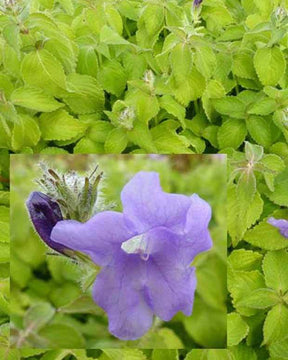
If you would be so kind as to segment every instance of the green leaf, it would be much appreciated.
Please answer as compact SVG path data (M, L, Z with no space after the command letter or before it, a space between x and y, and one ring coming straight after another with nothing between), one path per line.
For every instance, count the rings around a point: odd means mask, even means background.
M223 98L217 99L213 99L212 102L217 112L221 113L219 114L227 115L234 118L240 119L244 119L245 117L245 105L241 100L234 96L228 96Z
M227 344L228 342L228 346L232 346L237 345L247 336L249 329L248 325L245 322L239 314L234 312L235 313L232 313L228 314L227 321L227 325L228 339Z
M278 229L267 223L267 220L264 220L257 225L252 229L247 231L244 236L244 240L249 243L257 247L259 247L265 250L276 250L283 249L288 247L288 242L286 238L281 235Z
M180 122L183 126L184 124L184 120L186 112L185 108L176 101L172 96L168 95L163 95L159 100L160 107L164 109L170 114L171 114L177 118Z
M104 90L113 94L119 97L125 89L127 80L127 76L123 68L119 62L115 60L111 61L107 61L100 69L98 75L98 79Z
M253 58L249 52L239 51L241 52L236 53L233 59L233 63L232 70L235 75L246 79L254 79L256 78L256 74L253 63Z
M273 342L282 340L287 335L288 321L288 308L282 304L278 304L271 309L268 313L265 320L263 329L264 335L264 344L270 344Z
M113 153L111 154L118 153L122 153L125 149L127 146L128 142L127 138L126 131L120 128L115 128L109 133L104 146L106 154L107 153Z
M208 348L221 348L226 347L226 311L213 309L205 304L202 299L195 297L192 316L188 317L185 317L183 321L185 328L194 341L195 341L203 347Z
M187 76L187 74L189 74L192 67L192 56L190 48L187 44L183 43L180 43L174 47L171 52L170 57L172 72L176 80L179 81L185 80Z
M153 141L159 153L167 154L172 153L186 153L193 152L188 149L190 144L185 137L177 134L176 129L180 126L173 121L171 119L170 121L166 121L155 127L151 131Z
M110 360L146 360L146 357L142 351L137 349L103 349L103 353L105 353Z
M265 309L273 306L281 302L281 300L277 294L276 292L271 289L263 288L259 289L257 289L253 291L246 297L239 301L238 305L250 308L257 309Z
M219 129L218 134L218 140L219 146L222 150L223 149L231 147L235 149L236 149L242 144L245 139L247 132L245 123L243 120L231 119L227 119L222 125Z
M271 130L270 126L271 122L269 120L259 116L249 116L246 122L248 131L253 139L260 145L261 145L267 148L267 147L271 146L272 142Z
M152 360L178 360L178 350L173 350L175 349L169 350L168 349L164 351L161 349L154 349L152 353Z
M95 50L93 46L82 46L84 47L80 47L78 56L77 67L77 72L81 74L84 74L96 77L99 69L98 60Z
M63 68L59 61L48 51L45 49L41 49L34 52L27 54L24 58L21 65L21 74L26 84L35 87L40 88L52 95L61 95L66 87L66 79Z
M86 114L103 111L104 105L104 93L98 83L96 79L90 76L77 74L76 73L68 76L67 79L67 87L70 93L64 96L64 100L66 104L70 107L73 112L77 114Z
M210 46L203 46L199 47L196 47L195 59L195 63L196 67L205 78L208 79L212 76L216 67L216 57L213 51Z
M268 98L266 97L255 103L249 108L248 113L248 114L263 115L268 115L275 111L277 108L277 104L275 100L270 98Z
M250 316L255 314L256 310L241 305L241 301L244 299L254 290L265 287L264 278L262 274L258 271L234 271L229 268L228 277L228 288L231 294L233 300L233 304L236 310L242 315L246 316Z
M53 96L46 94L43 90L31 87L24 86L26 87L16 88L11 95L11 100L13 104L37 111L48 112L54 111L64 106L64 105L54 99Z
M254 58L254 65L257 73L260 80L263 85L268 85L275 86L279 81L285 72L286 64L284 56L281 50L277 46L272 48L259 48L256 52Z
M9 224L10 220L9 218L10 216L9 212L9 208L5 206L0 206L0 242L9 242L10 236L10 228ZM7 194L9 195L8 191Z
M229 360L230 360L230 358L234 360L257 360L258 358L253 348L246 346L248 345L242 344L238 344L240 345L232 347L228 350L229 352Z
M15 124L12 133L12 147L15 152L22 149L28 146L34 147L39 142L41 134L39 127L37 123L34 118L33 118L28 115L22 114L18 117L18 121Z
M67 356L72 355L74 355L76 359L86 360L86 359L89 360L87 356L86 358L86 354L85 350L72 350L68 349L70 350L51 350L45 353L41 359L42 360L58 360L67 359Z
M256 270L256 269L260 268L261 261L263 256L258 252L250 250L240 249L238 250L234 250L229 257L228 260L234 270L241 271L241 270L246 271Z
M269 347L269 349L270 355L274 358L270 360L283 360L288 358L288 344L287 337L283 340L278 342L273 342Z
M47 324L48 324L53 317L55 313L55 309L49 304L44 302L35 305L30 308L26 313L24 317L23 324L25 329L29 329L31 333L32 332L36 332L35 333L42 328Z
M74 348L85 348L85 340L81 334L74 326L62 323L54 323L46 326L40 330L38 334L43 338L48 341L48 348L67 348L69 347Z
M287 186L288 176L288 170L287 166L286 169L278 175L276 177L274 181L275 190L272 192L267 193L268 196L270 200L277 204L281 206L288 206L288 190Z
M265 277L266 286L275 289L279 293L281 292L283 295L288 289L288 254L284 249L279 251L272 251L267 253L264 258L263 263L263 270Z
M41 115L39 121L39 125L41 130L42 136L44 140L68 140L74 138L74 137L83 135L88 125L81 122L72 116L65 110L60 109L54 112L46 113Z

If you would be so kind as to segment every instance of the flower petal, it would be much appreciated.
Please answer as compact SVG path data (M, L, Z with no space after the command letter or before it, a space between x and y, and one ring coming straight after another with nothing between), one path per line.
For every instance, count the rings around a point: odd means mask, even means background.
M276 219L272 217L271 217L266 221L270 224L275 227L279 229L281 234L282 235L287 238L288 238L288 220L282 219Z
M186 262L191 263L195 256L201 252L209 250L213 244L208 228L209 223L211 218L211 208L209 204L204 200L200 198L196 193L191 196L191 205L187 213L186 223L185 228L185 234L182 239L184 239L181 245L182 249L182 254L183 260L186 264Z
M180 246L183 240L181 235L174 233L167 229L163 228L158 228L149 232L149 242L148 247L150 254L147 264L147 281L146 285L148 290L147 300L156 315L166 321L170 320L178 311L182 311L185 315L190 315L192 310L194 295L196 284L195 269L190 267L182 261L182 255Z
M74 220L66 220L58 222L51 233L52 240L77 251L80 251L89 255L95 263L102 266L107 264L111 259L114 253L121 250L121 243L129 238L133 235L126 226L124 222L124 216L120 213L111 211L108 211L97 214L84 224Z
M134 340L144 335L148 331L152 324L153 315L152 311L145 300L145 295L143 289L143 285L145 273L143 270L146 265L138 255L128 255L123 253L118 255L110 265L103 268L97 277L93 289L93 298L96 303L107 312L109 320L109 331L115 336L123 340Z
M183 230L185 224L186 214L190 206L191 202L189 197L182 195L166 193L162 191L158 173L154 172L142 172L137 173L125 186L122 191L121 196L123 207L123 212L128 222L134 226L135 230L139 233L145 232L154 227L161 226L165 226L178 231Z

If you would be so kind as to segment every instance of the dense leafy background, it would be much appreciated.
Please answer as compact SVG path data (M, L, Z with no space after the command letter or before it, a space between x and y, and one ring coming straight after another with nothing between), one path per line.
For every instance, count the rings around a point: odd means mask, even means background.
M0 85L1 135L0 146L16 152L35 152L116 153L136 151L142 153L200 153L240 147L245 139L252 140L273 152L287 154L288 69L287 64L287 16L288 0L204 0L202 6L196 9L192 5L192 1L178 0L94 0L7 0L0 17Z
M0 154L0 346L7 346L9 339L9 301L9 262L10 258L9 239L9 173L9 157L5 154Z
M156 348L191 348L195 347L226 348L226 208L226 171L225 156L213 155L188 155L170 156L124 155L115 156L79 155L37 156L17 155L12 157L11 170L11 235L12 239L11 266L11 302L12 344L22 347L91 348L117 347ZM178 314L168 323L156 322L154 328L138 341L122 342L110 335L107 329L107 316L91 299L90 292L81 290L80 281L83 276L90 277L80 267L61 256L46 255L49 251L34 232L30 223L25 206L25 201L32 190L36 190L37 186L33 180L41 173L37 163L45 158L53 169L76 169L83 170L98 164L105 174L106 178L101 194L102 201L107 205L115 203L115 210L121 210L120 193L123 186L133 174L140 170L154 170L160 173L162 185L166 191L187 194L197 193L211 204L213 211L213 217L210 228L214 243L213 249L198 256L196 261L198 284L193 313L191 317Z
M189 352L182 350L165 350L161 349L151 350L123 349L125 350L110 349L96 350L50 350L51 351L45 350L21 349L23 350L10 350L7 354L3 356L3 359L8 360L18 360L22 359L37 360L88 360L92 359L105 360L230 360L234 353L224 350L193 350Z

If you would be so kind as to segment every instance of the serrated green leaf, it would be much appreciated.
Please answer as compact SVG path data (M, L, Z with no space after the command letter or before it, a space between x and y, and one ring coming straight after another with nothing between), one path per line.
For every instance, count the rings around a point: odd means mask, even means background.
M105 142L104 146L106 153L113 153L111 154L118 153L122 153L125 149L127 146L128 142L127 138L126 131L120 128L115 128L109 133Z
M280 233L278 229L267 223L267 220L264 220L257 225L252 229L247 231L244 236L244 240L254 246L267 250L277 250L286 248L288 245L287 239L284 238Z
M238 305L250 308L257 309L263 309L271 307L281 302L281 300L277 293L271 289L264 288L262 289L257 289L253 291L246 297L239 301Z
M22 87L14 90L11 96L11 100L13 104L37 111L48 112L54 111L64 106L65 105L55 100L52 96L47 94L42 90L37 88L29 87Z
M43 139L46 140L68 140L74 138L74 137L83 135L88 125L81 122L69 114L67 111L61 109L54 112L42 114L39 119L39 124Z
M12 137L11 141L13 150L17 151L29 146L33 147L39 142L41 134L39 127L35 119L28 115L23 114L18 117L18 121L15 124L12 133Z
M265 277L266 286L275 289L279 293L284 294L288 289L288 254L284 249L279 251L272 251L267 253L264 258L263 263L263 270Z
M212 101L213 105L215 108L220 114L227 115L234 118L241 119L245 118L245 104L240 100L236 97L230 96L228 96L223 98L217 99L213 99Z
M227 119L222 125L219 129L218 132L218 143L220 148L223 149L231 147L235 149L237 149L243 142L246 136L247 132L245 123L243 120L233 119Z
M256 270L256 269L260 268L261 261L263 256L258 252L250 250L240 249L238 250L234 250L229 257L228 260L234 270L241 271L241 270L246 271Z
M52 95L58 95L62 94L64 89L66 89L66 79L63 68L59 61L46 49L40 49L30 53L25 56L22 62L21 67L21 74L25 83L30 86L40 88Z
M32 332L36 332L45 326L53 317L55 313L55 309L48 303L43 302L35 305L30 308L26 313L24 317L24 324L23 324L26 329L29 328L31 333Z
M271 48L259 48L256 52L254 58L254 65L257 73L260 80L263 85L268 85L275 86L279 81L283 75L285 71L286 65L285 59L281 50L277 47L273 47Z
M280 341L287 336L288 318L288 308L282 304L278 304L271 309L268 313L264 323L263 331L264 335L264 344L269 344L276 341Z
M228 313L227 322L228 342L228 346L232 346L237 345L247 336L249 329L248 325L245 322L239 314L234 312L229 314Z
M64 100L74 113L79 114L86 114L103 111L104 105L104 93L96 79L90 76L77 74L76 73L68 76L67 79L67 88L69 89L70 93L64 96Z

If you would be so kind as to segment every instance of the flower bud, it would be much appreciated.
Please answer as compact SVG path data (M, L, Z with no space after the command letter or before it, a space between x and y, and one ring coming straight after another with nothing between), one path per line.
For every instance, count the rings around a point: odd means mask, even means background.
M48 196L40 192L32 192L26 202L26 204L30 217L35 229L41 238L49 247L58 252L64 254L67 248L64 246L51 240L50 236L53 228L57 222L63 220L62 214L58 203Z

